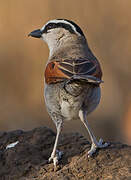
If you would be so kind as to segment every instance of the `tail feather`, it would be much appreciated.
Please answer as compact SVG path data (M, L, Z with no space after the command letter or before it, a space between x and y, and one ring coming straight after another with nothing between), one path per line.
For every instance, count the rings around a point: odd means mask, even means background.
M77 75L74 75L74 77L73 75L71 79L74 80L86 81L90 83L99 84L105 82L100 79L96 77L89 75L79 75L81 76Z

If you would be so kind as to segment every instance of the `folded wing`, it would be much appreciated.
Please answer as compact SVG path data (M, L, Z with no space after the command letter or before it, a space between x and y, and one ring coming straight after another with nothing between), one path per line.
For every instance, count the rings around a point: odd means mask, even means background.
M97 60L90 60L83 58L79 59L67 59L59 61L54 61L47 64L45 72L45 80L47 84L49 84L59 82L66 80L68 80L70 81L75 79L83 81L85 81L96 84L100 84L102 82L101 77L102 79L102 72L99 64Z

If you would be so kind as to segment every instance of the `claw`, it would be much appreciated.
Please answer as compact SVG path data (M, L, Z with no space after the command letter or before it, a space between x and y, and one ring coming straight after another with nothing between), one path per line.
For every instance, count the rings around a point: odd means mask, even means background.
M109 143L104 143L103 145L103 139L100 139L98 142L94 143L92 143L91 148L88 152L88 157L90 157L95 153L97 149L101 148L105 148L105 147L109 146Z
M60 159L62 158L63 154L63 152L61 151L56 150L56 154L51 154L51 156L48 161L51 162L52 160L55 168L56 168L57 164L58 164Z

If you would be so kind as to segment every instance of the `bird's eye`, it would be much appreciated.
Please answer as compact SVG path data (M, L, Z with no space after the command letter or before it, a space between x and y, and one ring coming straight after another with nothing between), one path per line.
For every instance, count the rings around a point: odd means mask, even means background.
M48 25L47 28L47 30L52 29L52 25Z
M57 28L57 24L55 23L51 23L47 25L46 30L48 30L52 29Z
M57 24L53 23L49 23L49 25L48 23L44 29L43 29L42 33L48 33L49 31L48 30L52 29L57 28Z

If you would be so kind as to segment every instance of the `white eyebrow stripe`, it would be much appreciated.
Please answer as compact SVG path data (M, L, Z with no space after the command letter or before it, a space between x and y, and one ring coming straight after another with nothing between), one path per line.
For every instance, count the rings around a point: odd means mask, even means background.
M79 35L81 36L81 35L76 29L74 25L73 25L69 22L65 20L51 20L47 22L41 29L41 31L44 30L45 26L50 23L64 23L70 25L75 32Z

